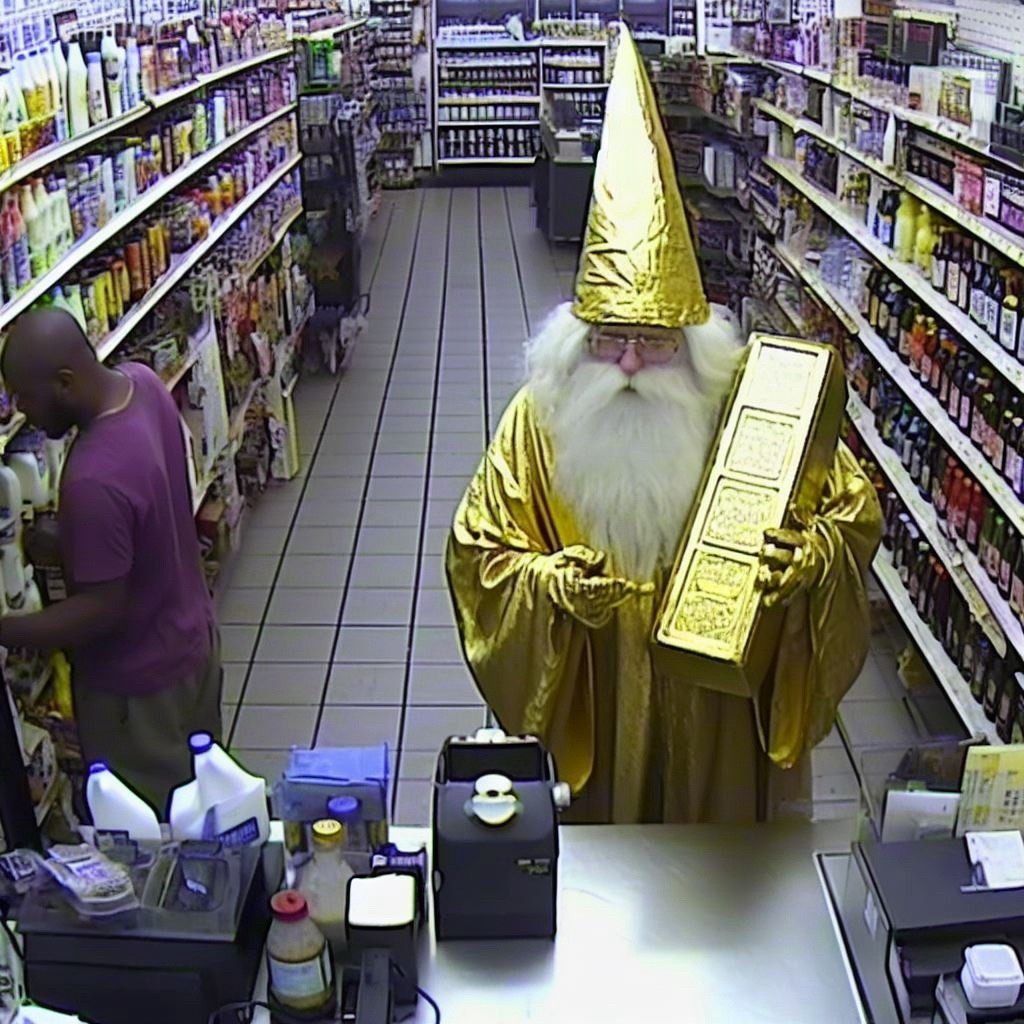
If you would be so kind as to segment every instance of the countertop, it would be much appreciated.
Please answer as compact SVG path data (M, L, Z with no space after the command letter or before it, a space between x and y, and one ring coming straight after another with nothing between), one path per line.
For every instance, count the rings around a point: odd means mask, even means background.
M849 822L738 827L698 826L566 826L561 829L559 933L553 942L434 943L432 934L424 941L419 983L438 1000L445 1024L642 1024L673 1022L692 1024L859 1024L861 1018L812 854L816 852L848 850L853 831ZM403 846L430 838L427 829L395 829L396 839ZM433 1021L433 1012L422 1001L412 1021L423 1024Z

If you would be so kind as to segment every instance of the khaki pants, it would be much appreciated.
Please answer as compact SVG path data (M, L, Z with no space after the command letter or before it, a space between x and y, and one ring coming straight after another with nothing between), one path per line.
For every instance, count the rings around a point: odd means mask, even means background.
M151 804L161 820L166 820L169 794L172 789L190 780L192 768L188 737L196 731L209 731L219 742L222 733L221 712L222 674L219 633L214 628L210 655L203 668L175 685L151 695L129 697L104 693L85 686L74 685L75 715L83 754L87 765L96 760L106 761L111 770Z

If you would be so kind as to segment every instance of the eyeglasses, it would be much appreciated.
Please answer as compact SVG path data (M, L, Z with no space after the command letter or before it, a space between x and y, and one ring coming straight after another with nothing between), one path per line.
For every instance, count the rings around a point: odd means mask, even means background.
M654 365L668 363L673 359L679 348L679 340L664 339L628 338L611 335L595 334L590 341L590 351L596 358L607 361L618 362L630 346L634 346L636 352L646 363Z

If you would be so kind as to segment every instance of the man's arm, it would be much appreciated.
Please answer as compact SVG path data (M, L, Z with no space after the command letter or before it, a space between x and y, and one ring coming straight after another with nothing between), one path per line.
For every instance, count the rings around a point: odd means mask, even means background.
M0 646L45 650L66 648L70 649L95 640L114 629L124 613L127 593L127 580L123 577L108 582L82 587L72 596L41 611L22 616L9 615L0 620Z

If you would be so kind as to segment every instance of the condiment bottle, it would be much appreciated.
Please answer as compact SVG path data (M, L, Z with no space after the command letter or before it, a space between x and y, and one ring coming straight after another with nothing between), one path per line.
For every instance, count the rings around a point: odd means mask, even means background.
M335 1002L336 992L334 965L328 944L316 924L310 919L308 905L302 894L293 890L285 890L272 897L271 906L274 916L268 935L266 949L269 973L269 985L272 996L284 1009L331 1012Z
M354 874L344 855L346 835L344 826L335 819L322 819L312 825L312 859L304 868L299 887L308 902L310 916L327 939L335 951L344 949L347 943L345 931L348 881Z

